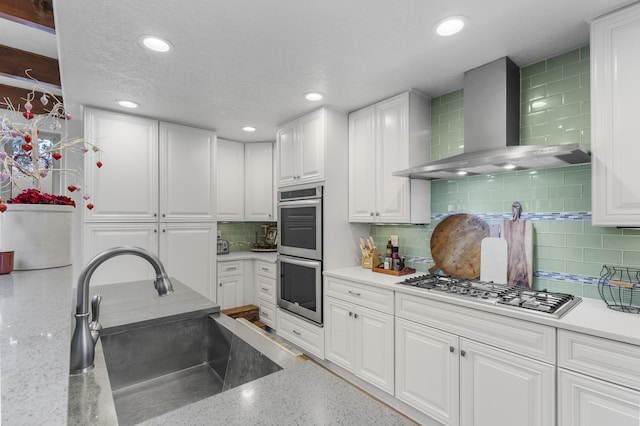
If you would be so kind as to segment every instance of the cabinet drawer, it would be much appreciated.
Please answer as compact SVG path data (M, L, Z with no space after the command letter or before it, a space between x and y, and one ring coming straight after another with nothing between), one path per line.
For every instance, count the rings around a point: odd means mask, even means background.
M394 308L394 292L391 290L381 289L376 287L364 285L358 283L332 278L325 278L325 295L333 297L386 313L393 314Z
M258 298L265 301L269 303L276 304L276 282L275 278L268 278L261 275L256 276L256 281L258 294Z
M564 368L640 390L640 347L624 343L560 329L558 333L558 366Z
M256 274L266 276L264 277L276 278L276 264L264 261L256 261Z
M218 262L217 268L218 276L225 276L241 274L243 273L243 265L242 261L225 261L223 262Z
M396 316L413 321L506 350L517 353L549 363L555 363L556 357L556 329L551 327L459 306L452 304L432 300L402 293L396 293Z
M278 335L286 339L290 342L296 345L305 351L324 360L324 328L317 326L311 324L290 314L286 311L279 309L277 313L277 319L276 326Z
M261 300L258 300L258 303L260 318L261 321L270 327L274 329L276 328L276 310L277 308L275 304L267 303Z

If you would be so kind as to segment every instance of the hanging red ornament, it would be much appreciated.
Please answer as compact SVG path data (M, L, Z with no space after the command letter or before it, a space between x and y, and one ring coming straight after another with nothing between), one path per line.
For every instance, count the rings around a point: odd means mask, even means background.
M104 164L100 161L99 160L96 164L98 168L101 168L103 165Z
M52 154L52 156L55 160L59 160L62 157L60 153L55 152L55 153Z
M66 188L71 192L73 192L77 190L78 189L77 187L73 185L70 185Z
M85 206L90 210L92 210L94 207L94 205L90 203Z
M24 138L25 142L30 143L32 140L31 136L29 135L31 134L25 134Z
M0 213L4 213L7 209L7 205L3 203L1 204L0 205Z
M27 143L25 143L21 145L22 149L28 152L28 151L32 150L33 147L29 144Z
M33 118L34 116L34 114L29 111L24 111L22 115L27 119L29 120Z

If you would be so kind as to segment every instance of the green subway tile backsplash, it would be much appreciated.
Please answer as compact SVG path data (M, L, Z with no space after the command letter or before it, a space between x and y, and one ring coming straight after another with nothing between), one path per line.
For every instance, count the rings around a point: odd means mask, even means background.
M259 222L218 222L217 226L217 230L221 232L221 239L229 241L230 252L239 251L246 251L251 249L252 243L256 242L256 237L259 238L263 235L263 225L268 225L271 227L275 227L278 225L274 222L267 222L263 223Z
M586 164L553 169L501 173L489 176L476 176L450 180L432 180L431 210L433 215L457 213L501 213L510 216L512 201L519 200L523 207L523 213L591 212L591 166ZM521 120L520 143L524 145L578 142L590 147L590 90L589 47L585 46L521 68ZM593 227L590 221L559 221L534 219L534 270L591 277L599 277L603 263L640 267L640 230ZM463 121L463 103L464 93L461 89L432 99L432 134L431 159L436 160L462 153L464 144ZM399 234L400 254L431 258L429 246L431 234L441 220L434 220L429 225L371 225L371 233L378 246L385 245L392 234ZM545 276L535 278L533 287L566 292L585 297L598 298L597 285L560 281ZM426 271L431 264L408 264L420 271Z

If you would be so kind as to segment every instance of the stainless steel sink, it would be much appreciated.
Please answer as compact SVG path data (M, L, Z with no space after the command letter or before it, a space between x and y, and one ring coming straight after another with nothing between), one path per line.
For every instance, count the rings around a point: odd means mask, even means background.
M132 425L281 370L280 366L251 346L209 315L194 318L138 327L134 325L126 330L110 333L106 329L101 339L118 419L120 425Z

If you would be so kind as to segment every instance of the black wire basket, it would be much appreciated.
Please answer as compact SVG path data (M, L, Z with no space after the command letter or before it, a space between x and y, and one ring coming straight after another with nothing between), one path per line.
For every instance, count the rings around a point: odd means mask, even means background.
M640 313L640 269L628 267L621 267L604 265L601 272L601 276L598 283L598 289L601 297L610 309L631 313Z

